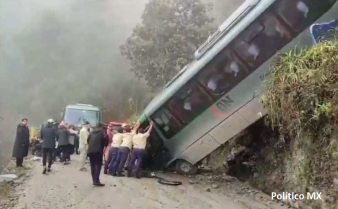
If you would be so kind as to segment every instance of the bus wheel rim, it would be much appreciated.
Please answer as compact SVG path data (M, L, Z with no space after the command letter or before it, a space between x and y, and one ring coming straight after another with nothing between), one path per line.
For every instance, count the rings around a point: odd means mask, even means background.
M187 163L182 163L180 167L181 167L181 170L187 173L188 172L191 170L191 165Z

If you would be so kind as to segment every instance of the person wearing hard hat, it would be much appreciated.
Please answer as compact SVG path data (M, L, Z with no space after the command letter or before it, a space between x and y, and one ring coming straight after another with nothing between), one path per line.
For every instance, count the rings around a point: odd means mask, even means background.
M52 164L54 150L56 145L56 141L58 137L57 132L53 126L54 121L52 120L54 119L49 119L46 126L42 128L41 132L41 136L43 153L43 174L46 174L46 172L51 172L51 168ZM46 167L47 159L48 157L48 168Z

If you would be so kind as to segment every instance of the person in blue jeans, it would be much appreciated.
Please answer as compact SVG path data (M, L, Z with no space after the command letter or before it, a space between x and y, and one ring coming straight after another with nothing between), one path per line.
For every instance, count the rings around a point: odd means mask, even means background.
M135 177L137 178L141 178L141 169L144 158L144 157L146 153L147 138L149 137L153 127L153 122L151 121L147 131L146 132L141 128L139 128L138 133L133 137L132 141L133 145L133 149L131 153L131 158L128 167L128 177L131 177L133 169L135 168ZM136 161L136 166L135 164Z
M136 135L136 131L138 128L140 124L139 122L134 126L135 127L131 130L130 126L126 126L124 129L125 131L126 132L122 134L122 142L118 150L118 154L117 159L114 164L111 172L113 176L117 176L120 177L125 176L122 174L124 166L127 160L129 154L132 148L132 140L134 135Z
M109 162L108 168L110 176L111 175L115 175L116 177L116 169L114 173L114 165L117 160L118 152L120 146L122 142L122 137L123 129L121 126L117 131L117 132L113 137L110 152L109 157L107 161L108 164Z

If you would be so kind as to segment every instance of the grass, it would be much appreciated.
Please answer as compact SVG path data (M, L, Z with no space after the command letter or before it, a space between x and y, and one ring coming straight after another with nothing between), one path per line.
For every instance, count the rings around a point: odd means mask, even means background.
M16 174L19 178L22 177L26 176L30 170L29 164L30 166L30 161L26 160L25 162L25 166L27 167L23 168L19 167L19 168L16 167L14 161L11 161L8 166L7 166L5 170L7 174L8 173Z
M10 184L6 183L2 183L4 184L0 184L0 199L7 199L12 193L14 189L13 188Z
M313 47L298 51L294 50L284 54L278 57L277 63L272 70L271 77L266 82L268 86L267 92L263 95L262 100L269 110L268 122L272 128L277 128L282 134L286 134L292 137L300 136L304 130L309 130L315 134L330 134L328 133L319 133L324 126L329 123L337 125L338 104L337 67L338 58L337 51L337 47L338 41L336 40L318 44Z
M336 38L335 40L317 44L312 47L299 50L294 50L279 56L275 65L272 69L271 76L266 82L267 86L267 92L263 95L262 100L268 109L267 124L280 133L283 139L285 137L292 139L289 153L285 155L286 160L283 166L285 171L284 174L284 183L288 190L304 192L307 190L311 192L321 191L326 194L327 199L324 206L322 201L311 201L311 205L315 208L334 208L338 198L338 190L334 185L334 180L338 174L338 151L337 132L338 122L337 118L338 112L338 55L337 48L338 42Z
M27 157L24 164L27 167L23 168L17 168L14 161L10 161L6 168L4 169L4 173L11 174L15 174L19 177L17 178L22 178L28 175L28 174L31 169L31 165L32 161L30 161ZM8 199L15 191L13 184L6 182L4 182L0 184L0 199Z

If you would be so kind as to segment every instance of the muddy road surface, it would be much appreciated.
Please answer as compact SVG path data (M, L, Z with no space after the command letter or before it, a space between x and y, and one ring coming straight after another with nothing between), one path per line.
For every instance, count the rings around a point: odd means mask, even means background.
M242 186L240 182L222 183L212 185L206 181L199 177L199 181L194 177L190 178L172 174L160 174L167 179L182 181L184 185L178 186L173 186L161 185L154 179L145 178L139 179L101 175L101 181L107 185L104 187L93 187L88 166L88 172L82 172L78 170L79 164L77 156L72 156L71 164L66 166L59 163L55 163L52 168L52 172L47 175L42 175L42 169L41 162L35 162L29 178L26 181L20 188L18 204L13 208L20 209L61 209L65 208L69 209L105 209L109 208L124 209L187 209L267 209L271 208L276 209L288 208L277 203L270 201L268 196L256 191L245 195L238 193L238 188Z

